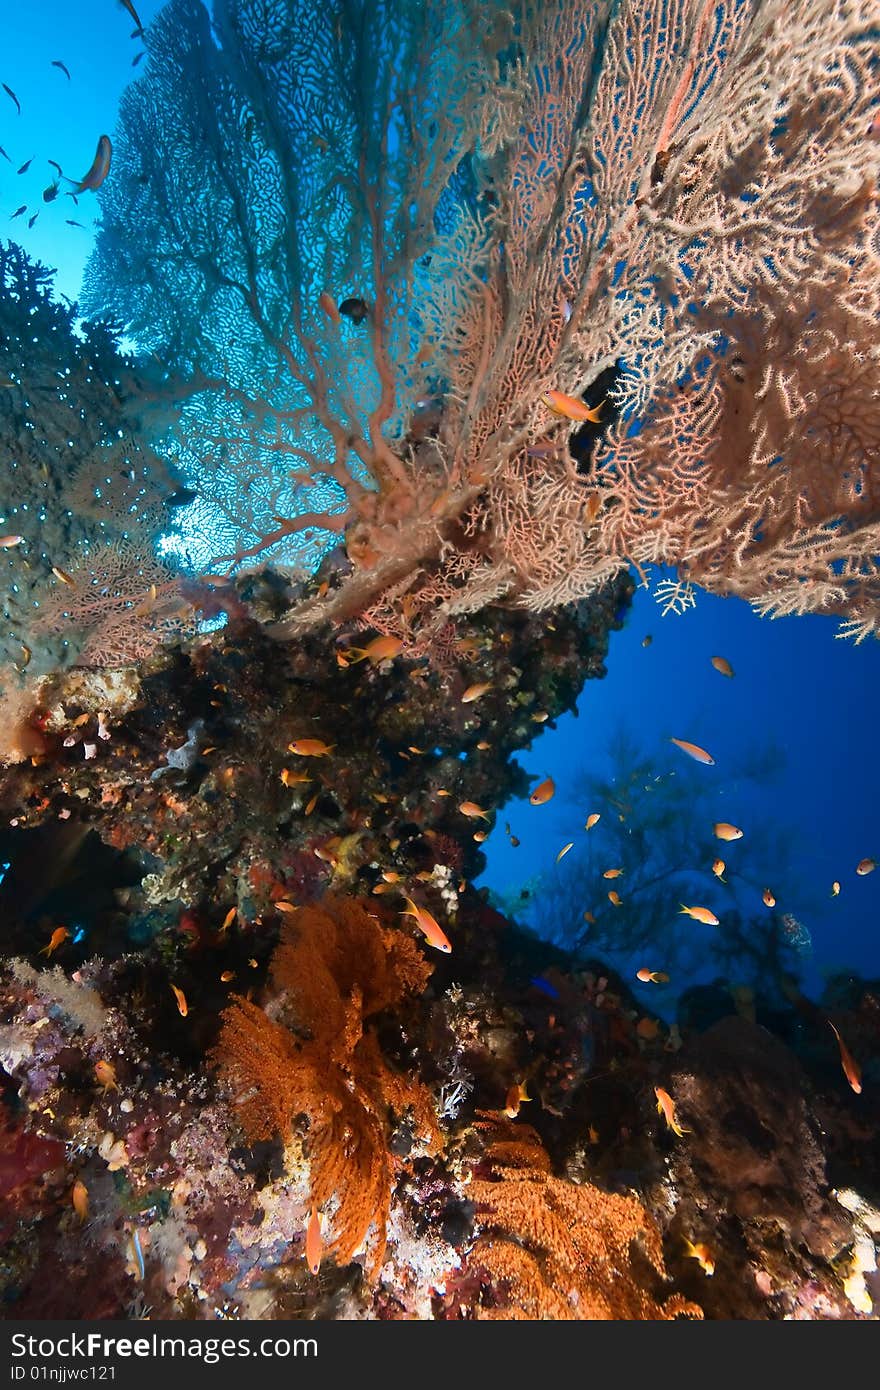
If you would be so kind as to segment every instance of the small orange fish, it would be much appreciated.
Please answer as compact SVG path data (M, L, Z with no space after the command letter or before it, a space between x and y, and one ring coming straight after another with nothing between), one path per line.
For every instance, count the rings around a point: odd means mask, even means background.
M450 942L431 913L425 909L417 906L410 898L404 897L408 907L400 914L412 916L428 942L428 944L445 953L451 953L452 947Z
M294 773L284 767L280 775L282 783L288 787L306 784L312 780L308 774L300 773Z
M402 881L402 876L399 872L387 870L382 872L381 876L384 881L389 884L397 883Z
M554 797L555 791L555 783L551 777L548 777L533 790L529 798L530 804L535 806L544 804Z
M835 897L839 895L841 886L839 881L834 881L832 885L831 892L830 896Z
M601 818L601 813L590 813L585 824L585 829L589 830L597 824Z
M327 291L323 291L319 296L318 303L320 307L334 326L339 326L341 323L341 319L336 302L332 296Z
M538 723L545 723L549 718L549 714L542 711L540 712L535 712L530 715L531 721Z
M312 1206L306 1233L305 1248L305 1256L307 1265L312 1275L317 1275L320 1268L322 1252L321 1226L317 1208Z
M358 663L363 660L368 660L372 666L387 660L392 660L401 653L405 645L403 640L389 635L382 635L375 638L363 648L351 647L344 649L342 654L346 659L349 665Z
M776 898L770 889L765 887L762 894L763 904L769 908L776 906Z
M70 935L69 931L63 927L57 927L52 934L48 944L39 950L39 954L43 954L49 957L55 952Z
M667 973L660 971L652 971L647 968L642 968L637 971L637 979L643 983L652 983L661 984L669 982L670 977Z
M9 549L15 547L24 542L24 536L17 534L12 534L0 537L0 549Z
M622 868L612 868L603 872L603 878L608 879L614 879L623 875L624 871Z
M461 703L467 704L475 702L491 689L491 682L485 682L472 685L465 690L461 697Z
M675 1103L667 1091L660 1087L655 1087L654 1092L657 1099L657 1111L664 1116L667 1125L678 1137L682 1137L691 1131L681 1128L676 1115Z
M607 894L608 899L614 906L618 907L622 905L622 900L619 895L614 889Z
M659 1035L660 1029L658 1022L656 1020L646 1017L642 1017L639 1021L636 1027L636 1035L646 1041L652 1041Z
M647 648L651 645L653 640L652 636L648 633L643 639L641 644L643 648Z
M856 868L856 874L860 876L864 876L871 873L876 867L876 861L871 858L865 858L859 862Z
M486 740L482 740L476 744L477 750L482 751L488 751L491 747L490 742Z
M489 822L491 814L471 801L465 801L459 804L459 811L466 816L472 818L482 818Z
M724 657L718 656L711 656L711 665L721 674L729 678L734 677L734 671L730 663Z
M115 1068L110 1062L105 1059L101 1059L94 1064L94 1072L98 1081L102 1086L105 1094L111 1089L118 1090Z
M521 842L517 836L510 834L509 837L509 842L512 848L516 848L520 846Z
M827 1020L838 1041L841 1063L844 1073L849 1084L856 1095L861 1094L862 1089L860 1068L843 1041L836 1027L831 1021Z
M89 1211L89 1205L88 1190L86 1186L79 1178L74 1184L71 1193L72 1204L75 1212L81 1223L83 1223L87 1220Z
M71 587L75 587L75 580L65 571L56 566L52 566L51 571L55 577L65 584Z
M715 1257L709 1246L705 1243L692 1244L689 1240L685 1239L686 1257L697 1259L703 1272L710 1277L714 1274L716 1263Z
M86 191L97 191L103 183L110 169L112 154L112 147L110 139L107 135L100 135L94 159L88 171L75 187L75 193L79 194Z
M179 1014L183 1017L187 1017L188 1011L188 1006L185 994L182 989L171 983L171 989L175 997Z
M482 843L489 837L489 831L477 831L472 837L475 842Z
M278 899L272 904L276 910L286 914L293 914L298 910L295 905L288 900L284 899Z
M571 850L574 842L568 842L561 848L556 857L556 863L559 863L562 858Z
M518 1116L521 1103L528 1102L532 1100L527 1091L527 1082L522 1082L511 1086L507 1092L505 1100L504 1115L512 1120Z
M315 793L310 799L304 808L304 816L310 816L314 810L319 798L320 793Z
M684 740L672 738L669 740L693 759L705 765L715 765L715 760L707 751L699 746Z
M600 423L600 413L603 403L594 408L590 408L581 400L556 390L550 390L542 399L543 403L554 413L572 421L581 422Z
M237 915L237 907L231 907L223 919L221 927L221 932L226 931L233 923L236 919Z
M713 832L716 838L726 842L730 842L738 840L743 837L743 831L739 828L729 823L724 822L714 823Z
M705 925L715 926L719 926L719 920L711 910L705 907L699 906L689 907L683 904L681 906L681 913L685 913L695 920Z
M228 983L235 979L236 976L236 972L231 970L224 970L220 976L220 981L223 983Z
M713 862L712 869L713 874L722 882L726 882L723 877L726 866L725 861L717 857Z
M592 925L595 924L596 920L595 916L592 912L588 910L583 913L583 920Z
M305 738L294 741L288 745L288 751L303 757L314 757L327 756L332 752L336 745L329 746L322 740L309 738Z

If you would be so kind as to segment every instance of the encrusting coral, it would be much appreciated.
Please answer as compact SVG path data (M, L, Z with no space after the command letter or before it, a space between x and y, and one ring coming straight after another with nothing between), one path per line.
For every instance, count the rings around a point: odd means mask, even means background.
M637 1198L603 1191L589 1183L579 1184L552 1174L550 1158L533 1128L493 1118L483 1122L490 1130L481 1164L492 1176L475 1178L468 1189L484 1231L468 1256L471 1268L482 1268L507 1295L501 1306L478 1308L476 1316L483 1319L630 1320L664 1320L681 1316L702 1318L701 1308L676 1293L660 1304L638 1278L631 1251L635 1241L658 1276L665 1275L660 1232Z
M335 1236L329 1246L342 1264L348 1261L376 1225L369 1269L375 1273L383 1259L391 1195L393 1155L388 1151L392 1114L400 1119L411 1111L413 1129L434 1150L440 1145L432 1094L418 1079L394 1071L384 1057L374 1030L364 1028L365 1021L424 988L432 969L415 942L401 931L384 927L357 902L328 895L317 905L300 908L284 931L271 963L272 982L282 994L278 1008L289 1027L240 996L226 1009L214 1055L231 1090L243 1129L251 1142L279 1134L287 1140L297 1116L307 1116L311 1203L318 1210L336 1204L331 1218Z

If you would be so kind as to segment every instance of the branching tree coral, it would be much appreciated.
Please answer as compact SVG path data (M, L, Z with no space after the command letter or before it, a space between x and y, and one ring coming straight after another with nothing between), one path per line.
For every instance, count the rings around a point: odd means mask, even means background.
M227 567L264 558L305 563L341 533L353 568L345 582L294 612L288 629L353 614L417 643L460 614L501 598L538 610L588 594L622 565L669 565L716 592L741 594L766 612L824 610L842 615L858 638L875 629L878 610L877 417L873 399L878 357L878 42L875 0L520 0L501 8L464 0L215 0L212 23L198 0L173 0L148 34L149 68L124 99L113 177L102 188L103 227L88 281L89 304L107 306L166 361L204 384L182 416L178 444L216 538L202 558ZM571 422L546 404L550 389L585 398L611 372L603 435L585 451Z
M661 1303L647 1290L645 1273L661 1277L665 1274L659 1230L635 1196L609 1193L589 1184L580 1184L552 1175L549 1157L536 1132L529 1126L494 1120L481 1122L488 1131L483 1166L489 1175L475 1178L466 1190L476 1206L480 1235L469 1256L469 1265L486 1272L500 1297L496 1306L486 1305L478 1313L479 1318L577 1320L652 1320L703 1316L699 1307L675 1294ZM645 1272L638 1275L633 1258L634 1243L643 1251Z
M395 1070L384 1057L375 1033L364 1021L399 1005L408 993L421 992L432 969L414 940L398 930L384 928L353 899L326 897L320 905L301 908L285 931L272 959L273 1015L240 997L225 1011L215 1058L228 1085L244 1131L251 1142L279 1135L288 1142L298 1116L308 1119L309 1182L312 1204L325 1210L335 1235L329 1245L340 1263L348 1262L374 1227L369 1266L375 1272L382 1263L395 1160L389 1150L391 1117L410 1118L415 1136L433 1148L440 1142L431 1092L414 1077Z

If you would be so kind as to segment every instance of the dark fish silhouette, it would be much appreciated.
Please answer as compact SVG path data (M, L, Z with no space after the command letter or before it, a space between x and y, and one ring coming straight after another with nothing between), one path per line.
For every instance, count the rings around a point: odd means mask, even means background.
M43 190L42 197L44 203L50 203L56 199L59 193L59 185L56 180Z
M131 63L132 67L136 67L140 62L145 55L145 51L143 50L136 54Z
M338 312L342 315L347 317L356 325L360 325L368 315L369 311L368 307L364 300L359 298L348 298L338 305Z
M39 215L39 211L29 219L28 224L28 228L32 229Z
M71 81L71 75L65 64L60 60L52 60L51 65L56 67L63 71L67 78Z
M11 215L9 220L13 220L17 218L27 211L27 205L22 205Z
M178 507L187 506L196 500L198 493L188 488L182 487L169 496L164 499L164 505L171 507Z
M8 162L12 162L10 158L5 150L1 145L0 148L0 153Z
M32 157L22 165L17 171L18 175L21 175L27 172L34 158Z
M59 177L63 177L63 172L61 166L56 162L51 159L47 161L58 173Z
M83 224L82 224L77 221L69 219L66 219L66 224L86 230Z
M19 115L21 114L21 105L16 95L10 87L4 83L1 83L3 89L15 104Z
M86 175L80 180L66 180L75 184L74 195L87 191L97 191L101 186L109 171L112 157L112 146L109 136L101 135L98 142L95 157Z
M133 4L128 0L119 0L119 1L134 21L137 27L131 36L132 38L141 36L143 32L143 27L141 21Z

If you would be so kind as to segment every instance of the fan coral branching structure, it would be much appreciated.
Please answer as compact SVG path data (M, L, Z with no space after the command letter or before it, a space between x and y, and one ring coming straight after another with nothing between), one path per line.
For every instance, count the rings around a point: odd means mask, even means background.
M878 624L880 525L876 505L880 118L875 0L521 0L503 9L462 0L215 1L212 22L198 0L175 0L149 31L149 69L124 99L114 176L102 189L103 223L87 297L126 320L143 344L202 385L181 415L178 457L202 495L200 522L215 534L201 558L227 568L264 559L305 564L342 533L352 570L345 582L293 613L288 630L355 614L417 645L460 614L500 599L539 610L588 594L624 564L676 566L685 579L751 600L763 613L831 611L860 639ZM551 389L588 401L599 421L585 435L546 404Z
M231 1091L244 1130L251 1142L279 1135L289 1142L297 1116L307 1117L311 1202L329 1214L334 1237L330 1246L340 1263L348 1262L374 1227L369 1266L375 1272L382 1263L390 1204L393 1160L388 1148L391 1114L402 1120L411 1113L413 1133L435 1148L440 1139L431 1092L416 1079L393 1069L385 1059L375 1033L364 1021L400 1004L406 994L422 990L432 969L413 940L399 931L382 927L356 900L326 897L320 905L300 908L271 960L273 985L282 994L276 1008L283 1022L241 997L226 1010L215 1055Z

